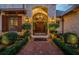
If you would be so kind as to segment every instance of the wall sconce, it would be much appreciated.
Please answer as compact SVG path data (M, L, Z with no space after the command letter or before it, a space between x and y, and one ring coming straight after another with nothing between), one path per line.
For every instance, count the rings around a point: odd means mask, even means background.
M29 19L28 16L26 16L25 21L25 22L29 23Z

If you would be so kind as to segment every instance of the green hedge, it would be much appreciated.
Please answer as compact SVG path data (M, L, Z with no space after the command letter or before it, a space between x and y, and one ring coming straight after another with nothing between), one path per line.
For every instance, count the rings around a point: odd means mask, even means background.
M18 33L16 32L10 32L6 33L2 36L1 43L7 45L8 45L16 41L18 36Z
M59 24L55 23L53 24L49 24L49 30L57 30L55 29L59 28Z
M3 36L5 40L3 41L7 41L6 42L10 40L13 40L14 42L14 43L8 46L0 48L0 55L14 55L18 53L25 44L27 44L28 40L28 38L30 35L30 33L28 32L25 33L23 38L18 38L21 40L17 40L18 35L16 33L10 32L8 33L7 33L3 35L1 41L3 38ZM4 44L4 46L5 46L5 45Z
M3 46L1 47L0 45L0 52L1 52L7 47Z
M28 41L28 36L23 39L19 41L17 41L12 45L4 49L0 54L3 55L13 55L17 54L20 50Z
M72 43L73 40L75 44L76 43L75 40L78 41L78 37L77 34L68 32L69 33L64 33L63 38L64 36L65 41L68 42L69 40L69 43Z
M60 48L61 48L61 49L65 54L70 55L78 55L79 53L67 45L63 42L60 42L62 41L58 38L54 39L53 38L53 42Z
M63 38L64 36L65 43L66 43L72 47L74 48L78 48L78 38L77 34L68 32L69 33L64 33Z
M28 36L30 36L30 32L28 31L26 32L25 32L23 36L24 38Z
M23 29L27 30L31 29L31 25L27 23L24 23L22 26Z

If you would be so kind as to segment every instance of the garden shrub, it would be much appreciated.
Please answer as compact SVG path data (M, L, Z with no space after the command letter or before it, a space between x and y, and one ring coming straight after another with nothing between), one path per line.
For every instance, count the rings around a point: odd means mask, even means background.
M2 55L12 55L17 54L20 50L28 41L28 36L25 37L25 38L19 41L17 41L12 45L8 47L0 53Z
M1 45L0 46L0 52L4 50L6 47L7 46Z
M2 37L1 42L6 45L10 44L16 41L18 36L17 32L7 32L9 33L5 33Z
M24 23L22 26L23 29L27 30L31 29L31 25L27 23Z
M3 36L1 42L1 43L5 45L9 45L10 44L10 40L6 37L8 36Z
M23 34L22 37L28 36L29 34L29 30L31 29L31 25L29 23L24 23L22 26L23 30Z
M67 45L63 42L59 41L61 40L57 38L52 40L54 41L53 42L60 48L61 48L62 51L66 54L71 55L75 55L79 54L79 53L72 48Z
M30 32L28 31L27 31L22 35L25 37L30 36Z
M56 23L54 24L49 24L49 30L54 30L52 31L56 30L59 26L60 25Z
M73 46L71 47L75 47L78 43L78 36L74 33L66 33L65 32L64 37L65 42L71 45Z

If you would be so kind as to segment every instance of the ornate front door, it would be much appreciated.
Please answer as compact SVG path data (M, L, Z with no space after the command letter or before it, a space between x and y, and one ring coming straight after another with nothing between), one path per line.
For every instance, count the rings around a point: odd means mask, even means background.
M38 8L34 9L33 11L34 11L34 10L37 12L33 13L35 12L33 12L32 20L33 20L33 35L47 35L48 29L47 28L48 24L47 26L48 19L47 12L46 13L44 9L43 11L41 7L38 7ZM41 12L40 13L40 11L41 11ZM36 9L38 10L36 11L37 10Z

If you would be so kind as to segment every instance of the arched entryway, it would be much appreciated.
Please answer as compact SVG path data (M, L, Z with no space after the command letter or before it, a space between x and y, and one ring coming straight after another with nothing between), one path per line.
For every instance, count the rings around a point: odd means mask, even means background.
M48 8L47 8L43 6L37 6L33 8L32 11L32 34L33 36L37 36L40 37L38 36L42 37L40 36L44 37L48 35Z

